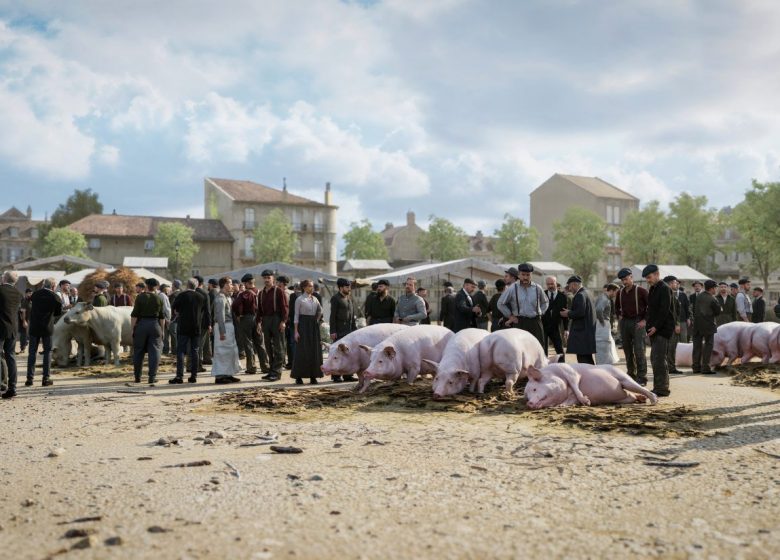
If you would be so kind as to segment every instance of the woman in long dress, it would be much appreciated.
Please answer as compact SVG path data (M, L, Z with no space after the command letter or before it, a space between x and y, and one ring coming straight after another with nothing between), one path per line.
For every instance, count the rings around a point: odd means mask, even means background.
M232 280L228 277L222 277L218 282L220 290L215 298L214 305L215 321L218 327L218 332L214 339L214 348L211 373L215 378L215 383L220 384L240 382L236 375L241 369L231 310L232 298Z
M295 299L294 314L294 337L296 345L291 376L296 379L296 384L303 384L303 378L309 378L311 384L318 384L317 378L324 376L321 369L323 363L319 319L322 315L322 308L320 303L313 293L313 281L306 279L299 284L303 292Z
M597 320L596 325L596 348L597 348L595 364L615 364L618 360L617 351L615 343L611 333L612 328L611 317L611 301L619 289L615 284L606 284L603 293L599 295L595 305L595 311Z

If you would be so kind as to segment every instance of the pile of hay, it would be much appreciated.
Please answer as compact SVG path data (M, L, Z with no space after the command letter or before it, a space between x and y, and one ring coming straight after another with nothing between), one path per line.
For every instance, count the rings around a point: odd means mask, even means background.
M93 290L96 283L104 280L109 282L108 296L114 295L114 283L120 283L124 285L126 293L133 295L135 292L134 286L143 279L136 274L131 268L121 267L109 272L104 269L99 268L84 278L79 287L79 298L83 301L91 302L93 298L94 294Z
M728 367L725 371L732 376L732 383L736 385L766 387L772 390L780 390L780 364L773 364L747 363L749 364Z
M363 394L339 388L275 389L261 388L225 393L219 397L218 405L225 410L243 409L264 413L294 415L331 410L342 411L430 411L491 414L515 414L556 425L573 426L590 431L607 431L638 435L651 435L659 437L693 437L703 435L700 418L692 408L660 404L655 406L639 405L625 405L545 409L536 411L528 409L520 396L509 398L504 394L502 385L491 384L482 396L468 394L458 395L446 400L433 400L430 381L422 380L411 386L405 383L392 383L378 384Z

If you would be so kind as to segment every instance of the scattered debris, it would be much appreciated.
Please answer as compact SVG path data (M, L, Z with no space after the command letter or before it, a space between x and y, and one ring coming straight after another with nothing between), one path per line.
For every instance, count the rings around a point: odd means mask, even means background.
M227 437L225 433L220 431L211 431L207 434L206 439L212 439L210 440L219 439L226 439L226 436Z
M148 461L153 460L153 458L148 456L144 456L136 458L138 459L136 460L140 461Z
M756 447L754 450L765 455L775 458L780 459L780 454L772 453Z
M78 541L71 546L71 549L74 550L86 549L95 547L98 543L97 537L92 535Z
M316 474L307 479L310 481L322 481L325 479L321 476Z
M22 507L30 507L36 505L37 503L35 500L28 498L21 502Z
M329 512L330 515L340 515L341 513L340 511L334 510Z
M155 526L151 526L146 530L150 533L156 534L161 533L165 533L173 531L171 529L167 529L160 526L154 525Z
M685 462L663 461L646 461L644 464L648 466L672 467L679 468L689 468L698 466L701 463L697 462Z
M276 453L285 454L298 454L303 452L303 449L297 447L289 446L281 446L273 445L269 448Z
M49 458L55 458L60 456L65 453L66 449L59 447L61 448L56 448L49 452L47 456Z
M195 467L208 466L212 464L210 460L200 460L196 461L171 465L166 465L161 468L176 468Z
M70 539L77 538L81 538L96 534L97 530L93 528L86 528L82 529L69 529L63 536L63 538Z
M120 546L124 544L124 543L123 539L119 536L113 536L115 537L110 537L105 540L104 543L107 546Z
M234 466L226 461L224 461L225 465L231 470L230 474L240 480L241 476L240 471Z
M214 443L214 441L212 439L208 438L204 438L203 441L203 445L213 445Z
M158 439L155 445L169 447L173 445L180 445L179 440L180 439L169 436L165 436Z
M476 470L484 472L487 472L488 470L487 468L475 465L471 465L470 468Z
M116 393L127 394L139 395L143 395L147 393L146 391L138 390L124 390L120 389L116 391Z
M780 390L780 364L749 363L744 365L732 366L726 367L724 371L731 376L732 383L736 385L766 387L772 390Z

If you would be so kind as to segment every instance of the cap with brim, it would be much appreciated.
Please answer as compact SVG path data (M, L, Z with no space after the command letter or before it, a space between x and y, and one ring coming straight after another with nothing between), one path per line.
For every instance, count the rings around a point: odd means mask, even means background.
M464 280L464 285L467 284L476 285L476 283L471 278L467 278L465 279Z
M627 277L632 275L632 273L631 269L627 268L622 268L618 273L617 277L621 280Z
M520 277L519 276L519 272L515 267L511 267L503 272L516 278Z
M453 286L452 282L448 281L444 281L443 283L443 287L453 287Z
M707 279L704 283L704 288L708 290L716 287L717 285L715 281Z
M532 273L534 270L534 266L529 263L522 263L518 265L517 269L519 272L523 272Z
M669 275L665 277L664 276L663 280L665 283L669 283L675 281L677 281L677 278L673 275Z
M692 282L692 286L701 285L703 285L703 282L700 280L696 280Z
M390 284L388 280L384 279L380 279L377 283L379 285L390 286Z
M217 280L212 278L208 280L208 284L210 285L217 286L218 284Z
M642 272L642 278L646 278L651 274L652 274L659 271L658 266L653 264L652 264L645 266Z
M487 285L485 281L481 280L479 282L478 280L477 286L481 289L485 288Z
M158 279L154 278L149 278L145 280L146 287L153 288L159 285Z
M582 283L582 279L581 277L577 275L572 275L567 281L567 285L575 282L578 283Z
M270 269L266 269L262 271L261 276L264 277L271 277L275 274Z
M97 288L102 289L106 289L109 287L109 283L106 281L98 281L95 285Z
M244 274L241 278L241 283L253 281L254 279L253 275L248 273L246 274Z
M289 283L289 279L285 276L282 275L277 277L277 282L285 284L285 285Z
M740 285L741 285L749 283L751 281L747 278L743 278L738 281L739 286Z
M722 281L717 284L720 286L724 286L728 287L728 283L726 282Z
M175 279L174 280L172 284L173 284L173 288L180 288L182 284L181 280Z
M734 288L738 289L739 288L738 284L734 283L733 283L729 284L730 289L731 288Z
M344 278L338 278L337 281L337 286L339 287L343 287L350 286L350 281Z

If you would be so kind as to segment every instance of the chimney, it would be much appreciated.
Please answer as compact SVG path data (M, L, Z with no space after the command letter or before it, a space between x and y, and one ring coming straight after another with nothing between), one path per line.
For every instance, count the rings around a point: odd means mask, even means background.
M286 177L283 177L283 192L286 193L287 193L287 188Z
M411 210L407 212L406 216L407 226L411 226L415 225L415 213Z
M28 220L31 219L32 215L32 210L30 205L29 204L26 211L26 215Z
M116 209L113 209L112 211L112 215L117 215Z
M326 206L331 206L332 204L332 198L331 187L330 182L326 182L325 189L324 202Z
M384 229L385 231L393 228L393 223L391 222L387 222Z

